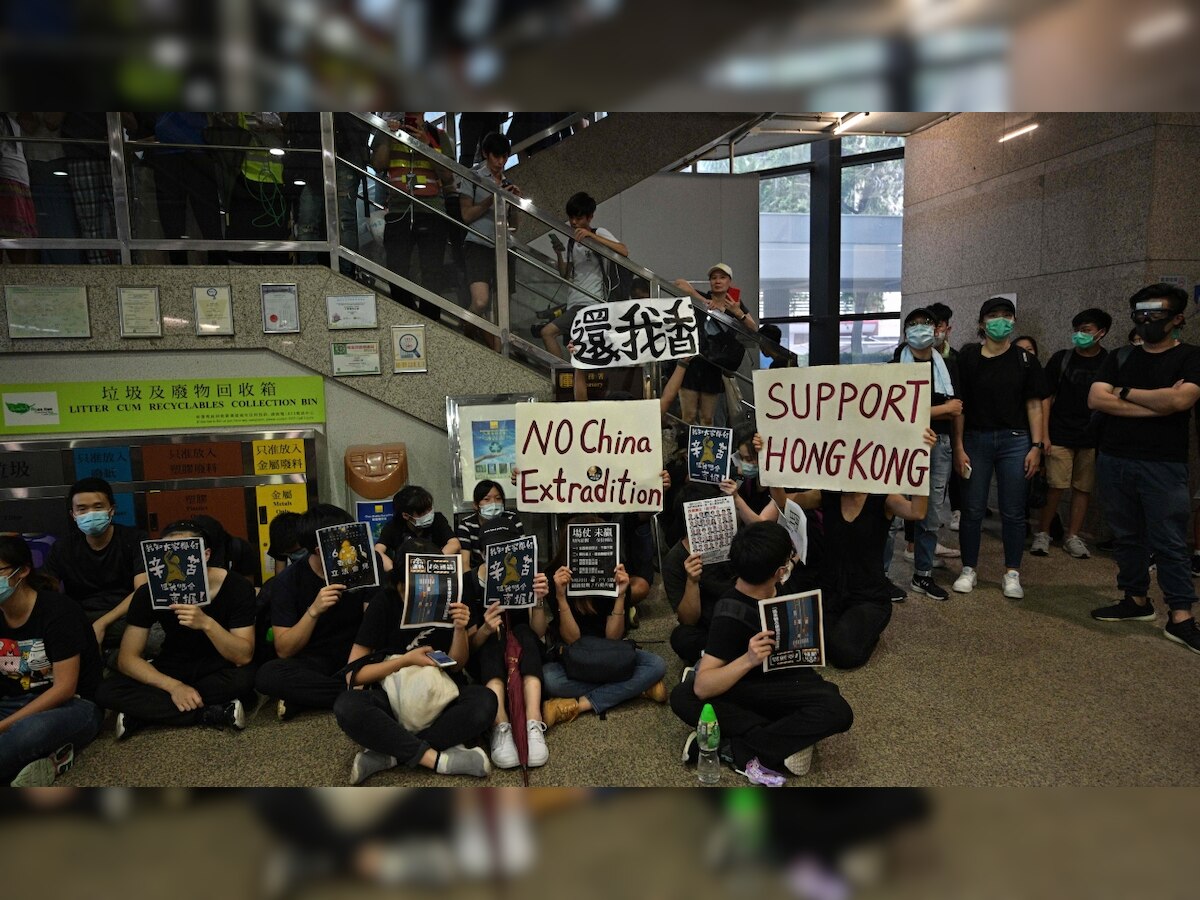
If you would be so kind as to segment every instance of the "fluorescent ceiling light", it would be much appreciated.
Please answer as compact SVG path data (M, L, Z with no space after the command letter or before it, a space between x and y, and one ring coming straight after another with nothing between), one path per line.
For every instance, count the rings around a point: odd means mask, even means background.
M867 117L870 114L866 112L860 112L854 114L838 123L834 128L832 133L838 135Z
M292 182L296 186L306 186L306 180L297 179Z
M998 142L1005 142L1016 137L1032 132L1039 127L1039 123L1030 123L1006 134L1001 137Z
M285 156L285 151L280 148L270 148L269 153L276 156Z

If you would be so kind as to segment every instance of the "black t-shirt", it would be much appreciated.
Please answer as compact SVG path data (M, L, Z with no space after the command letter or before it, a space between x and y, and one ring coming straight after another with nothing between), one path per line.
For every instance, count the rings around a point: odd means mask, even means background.
M483 562L483 555L487 546L493 543L505 541L524 535L523 525L515 514L506 510L499 516L491 520L481 520L479 513L473 513L460 522L455 536L459 539L462 549L470 551L470 565L473 569Z
M930 407L943 405L951 396L936 391L937 383L934 355L927 362L930 368L931 401ZM957 364L956 360L943 358L951 384L956 397L960 389ZM934 432L940 435L950 435L953 419L931 419L930 426ZM892 362L896 363L900 362L901 354L905 346L903 344L894 351ZM914 359L913 363L921 363L921 360ZM937 353L936 349L933 354Z
M203 632L180 625L174 611L167 609L157 610L153 608L148 586L144 585L134 593L127 616L127 625L149 629L156 621L163 627L165 637L162 648L155 661L167 663L172 669L184 667L201 666L208 663L225 661L211 641ZM231 632L240 628L254 628L256 614L255 595L252 583L236 573L228 571L220 589L203 611L226 630Z
M313 658L341 663L347 659L364 614L364 605L373 595L369 589L344 592L339 602L317 618L309 641L296 656L300 658ZM325 581L313 572L307 559L287 566L283 572L271 579L271 625L286 628L294 627L307 612L321 589L325 587Z
M371 597L354 642L373 651L391 648L399 655L421 646L426 646L449 654L453 641L454 629L450 627L425 625L405 628L401 627L403 608L403 597L396 587L389 586L380 589ZM471 614L468 630L482 621L482 590L474 573L464 573L462 601L470 608Z
M1043 370L1035 357L1014 345L997 357L983 357L980 344L964 347L958 358L958 384L963 402L966 430L1001 430L1030 431L1030 424L1025 404L1028 399L1048 397Z
M1088 406L1088 393L1107 356L1107 351L1101 348L1096 355L1089 357L1083 356L1073 349L1059 351L1052 356L1045 369L1048 389L1054 400L1049 421L1049 439L1052 444L1072 448L1092 447L1086 434L1093 413Z
M842 509L842 493L825 489L822 493L822 520L824 529L826 558L820 570L821 589L845 601L873 601L889 603L892 586L882 568L881 562L892 519L885 514L887 495L869 494L854 521L846 521Z
M413 540L421 540L436 546L439 552L455 535L445 516L438 512L430 526L424 529L410 529L405 521L398 517L394 517L381 530L377 543L383 544L387 549L388 554L393 560L402 559L400 555L404 543Z
M1150 418L1105 416L1100 445L1100 452L1124 458L1157 461L1186 462L1189 442L1188 425L1191 409L1170 415ZM1110 353L1096 377L1096 381L1119 387L1150 390L1172 386L1181 380L1200 386L1200 346L1181 344L1160 353L1150 353L1139 347L1127 353L1123 349Z
M132 591L134 577L145 571L140 544L148 535L143 531L114 523L112 537L106 546L98 551L91 548L82 532L72 523L70 529L60 536L52 546L44 568L45 573L63 581L63 592L88 610L106 611L112 609Z
M727 663L733 662L747 652L751 638L762 630L758 600L731 587L717 604L709 631L705 653ZM801 681L822 680L811 668L789 669L771 673L764 673L758 665L741 678L738 683L754 683L770 677L775 684L781 679Z
M700 617L697 624L707 628L710 624L717 602L732 588L737 576L728 562L706 564L703 568L699 584L700 604ZM681 540L671 548L663 559L662 568L663 589L672 608L677 610L687 586L687 575L684 564L689 554Z
M101 661L92 628L77 603L57 592L39 591L27 621L17 629L9 626L0 614L0 696L6 697L41 693L54 685L54 664L78 655L81 661L75 693L85 699L92 699L101 677Z

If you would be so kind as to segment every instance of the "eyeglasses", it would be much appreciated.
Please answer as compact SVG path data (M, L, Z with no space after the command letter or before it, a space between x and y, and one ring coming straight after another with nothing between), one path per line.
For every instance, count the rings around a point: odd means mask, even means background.
M1156 310L1135 310L1132 314L1133 321L1141 323L1167 320L1175 317L1176 313L1170 311Z

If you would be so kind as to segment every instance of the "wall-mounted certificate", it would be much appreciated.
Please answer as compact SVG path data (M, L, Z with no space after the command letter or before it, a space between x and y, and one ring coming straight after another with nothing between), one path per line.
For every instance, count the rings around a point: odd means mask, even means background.
M425 324L393 326L391 330L393 347L394 373L427 372Z
M296 284L261 284L263 329L264 333L300 333L300 323L298 297L298 289Z
M202 336L234 335L231 285L222 286L194 286L192 290L195 326L195 335Z
M118 298L120 322L120 333L122 338L162 337L162 324L159 303L158 287L118 287Z
M86 338L91 337L86 286L4 285L4 295L10 337L14 339L61 338Z
M331 366L333 376L374 375L380 374L380 353L378 340L368 342L331 343Z
M372 293L357 295L327 296L327 321L329 329L361 329L377 327L376 296Z

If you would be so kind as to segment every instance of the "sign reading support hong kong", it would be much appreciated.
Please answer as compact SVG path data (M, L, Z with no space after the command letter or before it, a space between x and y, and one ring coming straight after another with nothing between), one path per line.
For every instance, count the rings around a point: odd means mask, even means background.
M757 401L757 428L764 442L759 458L761 484L768 486L875 493L929 494L929 449L923 437L930 420L930 367L923 363L906 364L832 366L762 370L752 373Z
M662 298L611 302L588 305L579 311L572 322L569 339L574 348L572 361L575 368L586 369L638 365L645 363L694 356L698 351L698 335L693 308L688 298Z
M661 416L657 399L640 401L597 401L581 403L516 403L517 449L517 509L532 512L659 512L663 509Z

